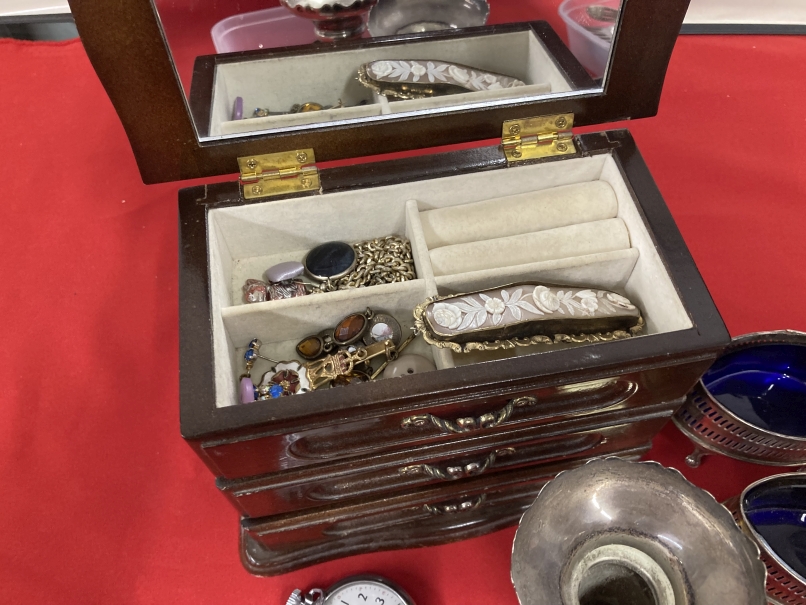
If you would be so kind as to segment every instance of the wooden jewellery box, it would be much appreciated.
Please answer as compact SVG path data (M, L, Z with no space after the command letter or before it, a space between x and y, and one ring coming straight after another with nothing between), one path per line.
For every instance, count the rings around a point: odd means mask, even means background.
M151 2L106 3L71 0L72 11L89 55L126 128L144 180L150 183L242 172L240 180L180 191L180 417L182 434L213 473L217 486L241 514L242 562L252 573L273 575L345 555L458 541L516 524L543 484L557 473L604 454L639 458L730 339L676 226L628 130L575 135L571 127L655 115L666 69L688 1L625 0L617 28L609 70L602 89L586 75L550 28L538 23L421 34L198 59L190 101L184 97ZM408 351L431 359L437 371L240 405L239 381L250 340L260 338L262 354L275 359L295 359L295 343L369 307L393 315L405 330L414 325L413 309L428 299L525 282L559 284L612 291L628 297L643 312L644 333L629 339L460 353L417 339ZM244 127L227 119L233 96L257 95L258 84L247 82L250 65L283 82L282 70L301 65L319 81L374 58L388 59L460 56L525 79L524 94L389 102L342 79L321 88L326 102L369 93L363 105L323 112L318 118L267 117ZM353 243L392 234L411 240L416 280L248 305L243 303L241 285L280 261L300 261L312 247L335 240ZM545 232L523 233L525 220L499 225L495 238L536 237L514 257L484 243L488 217L511 205L553 208L537 218L550 224ZM494 138L499 145L319 170L314 163ZM271 90L280 105L291 103L290 85ZM551 92L531 90L542 79L550 80ZM511 45L511 56L490 50Z

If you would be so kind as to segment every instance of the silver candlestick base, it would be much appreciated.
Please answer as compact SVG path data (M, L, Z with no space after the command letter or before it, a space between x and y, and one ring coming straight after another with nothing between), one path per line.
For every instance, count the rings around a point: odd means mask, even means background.
M530 509L523 515L513 546L511 575L520 604L585 605L612 603L639 605L680 605L690 603L717 605L764 605L766 570L755 543L738 528L731 514L710 495L687 481L678 471L652 463L632 463L617 458L597 459L582 467L563 472L545 486Z
M320 40L328 42L345 39L360 38L366 29L366 16L378 2L378 0L281 0L281 4L299 16L313 20L316 34Z

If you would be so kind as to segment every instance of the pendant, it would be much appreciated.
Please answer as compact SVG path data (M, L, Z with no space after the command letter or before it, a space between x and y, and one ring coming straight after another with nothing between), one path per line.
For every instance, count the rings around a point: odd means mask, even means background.
M603 290L532 283L512 285L481 292L432 298L414 309L415 324L429 344L461 353L507 349L541 343L552 344L561 342L586 343L623 339L640 334L644 324L641 312L626 298L616 293Z
M390 315L383 313L379 313L372 316L369 320L363 339L364 344L369 345L379 342L390 340L394 342L396 346L400 345L402 337L402 330L398 321Z
M357 257L355 249L349 244L342 242L328 242L313 249L308 253L303 263L308 276L315 280L322 282L339 279L349 274L356 265Z
M370 321L374 314L369 308L364 314L359 313L351 315L342 320L335 328L333 338L336 345L341 347L351 345L360 341L366 332Z

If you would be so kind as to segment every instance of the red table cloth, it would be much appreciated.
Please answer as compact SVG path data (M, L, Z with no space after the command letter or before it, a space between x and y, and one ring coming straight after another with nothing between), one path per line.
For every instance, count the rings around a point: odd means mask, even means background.
M212 476L178 434L177 184L142 185L123 130L79 43L34 43L0 40L0 257L2 342L0 363L0 603L186 603L283 604L292 589L327 585L348 574L372 571L406 586L418 605L517 604L508 576L513 529L445 547L352 557L272 579L252 578L241 568L237 548L238 514L215 489ZM658 117L629 124L732 334L786 328L806 330L804 256L806 181L805 39L796 37L683 37L675 50ZM713 456L697 471L682 465L691 445L669 424L647 457L675 467L721 500L736 494L751 482L779 470Z

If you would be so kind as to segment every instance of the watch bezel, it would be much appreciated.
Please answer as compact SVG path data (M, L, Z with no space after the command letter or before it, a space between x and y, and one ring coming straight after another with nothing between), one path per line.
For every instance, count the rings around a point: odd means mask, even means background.
M399 596L405 605L415 605L414 601L404 589L394 582L384 577L371 574L362 574L345 578L327 589L324 605L332 605L329 601L331 597L334 593L348 585L357 583L370 582L382 585L394 592Z

